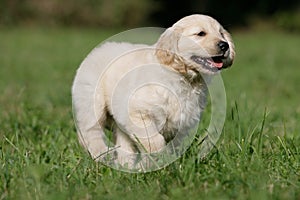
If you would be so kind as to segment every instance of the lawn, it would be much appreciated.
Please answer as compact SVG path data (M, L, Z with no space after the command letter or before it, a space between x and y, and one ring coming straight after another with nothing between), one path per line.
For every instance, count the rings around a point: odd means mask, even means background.
M201 160L197 156L197 145L193 144L183 157L162 170L143 174L132 174L114 170L92 161L78 143L72 114L70 90L77 67L94 46L116 32L111 30L57 29L34 28L29 30L24 28L0 28L0 155L0 199L150 199L300 199L300 126L298 122L300 118L299 70L300 58L299 53L300 39L299 35L272 30L233 31L233 37L236 44L237 56L233 68L222 72L227 96L227 115L224 129L216 147L207 157ZM203 118L204 125L209 119L209 110Z

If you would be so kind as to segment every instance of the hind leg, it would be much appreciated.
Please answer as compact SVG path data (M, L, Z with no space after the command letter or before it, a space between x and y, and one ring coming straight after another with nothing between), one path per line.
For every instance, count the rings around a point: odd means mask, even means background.
M106 136L104 132L106 120L106 109L105 102L103 96L100 91L96 91L99 95L94 96L95 90L92 88L88 88L83 84L74 84L73 91L73 107L76 121L78 137L80 142L83 146L90 154L92 158L98 161L107 154L112 153L106 143Z
M94 125L96 126L90 128L90 129L83 131L79 130L78 132L79 140L80 142L89 153L94 160L99 161L100 161L101 158L107 154L109 154L111 150L105 142L105 135L104 131L102 127L98 125Z

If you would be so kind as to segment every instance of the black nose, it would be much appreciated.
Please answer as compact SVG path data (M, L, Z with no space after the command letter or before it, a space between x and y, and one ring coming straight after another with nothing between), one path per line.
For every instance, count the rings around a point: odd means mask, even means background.
M226 52L229 48L229 44L227 42L221 41L218 43L218 46L222 52Z

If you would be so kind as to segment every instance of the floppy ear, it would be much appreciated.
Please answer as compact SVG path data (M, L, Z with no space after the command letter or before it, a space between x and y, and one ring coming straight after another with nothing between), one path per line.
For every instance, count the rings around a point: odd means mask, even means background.
M176 56L177 50L177 46L180 35L171 27L172 28L168 28L160 37L156 45L156 51L155 53L160 63L167 65L171 65L173 63Z

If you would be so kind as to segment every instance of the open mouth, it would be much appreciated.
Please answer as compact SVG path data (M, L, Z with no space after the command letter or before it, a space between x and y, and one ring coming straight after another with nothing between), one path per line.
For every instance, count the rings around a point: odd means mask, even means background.
M224 68L223 58L224 59L226 58L223 56L215 56L207 58L202 57L194 55L190 57L192 58L191 59L198 64L202 65L205 68L211 71L215 72Z

